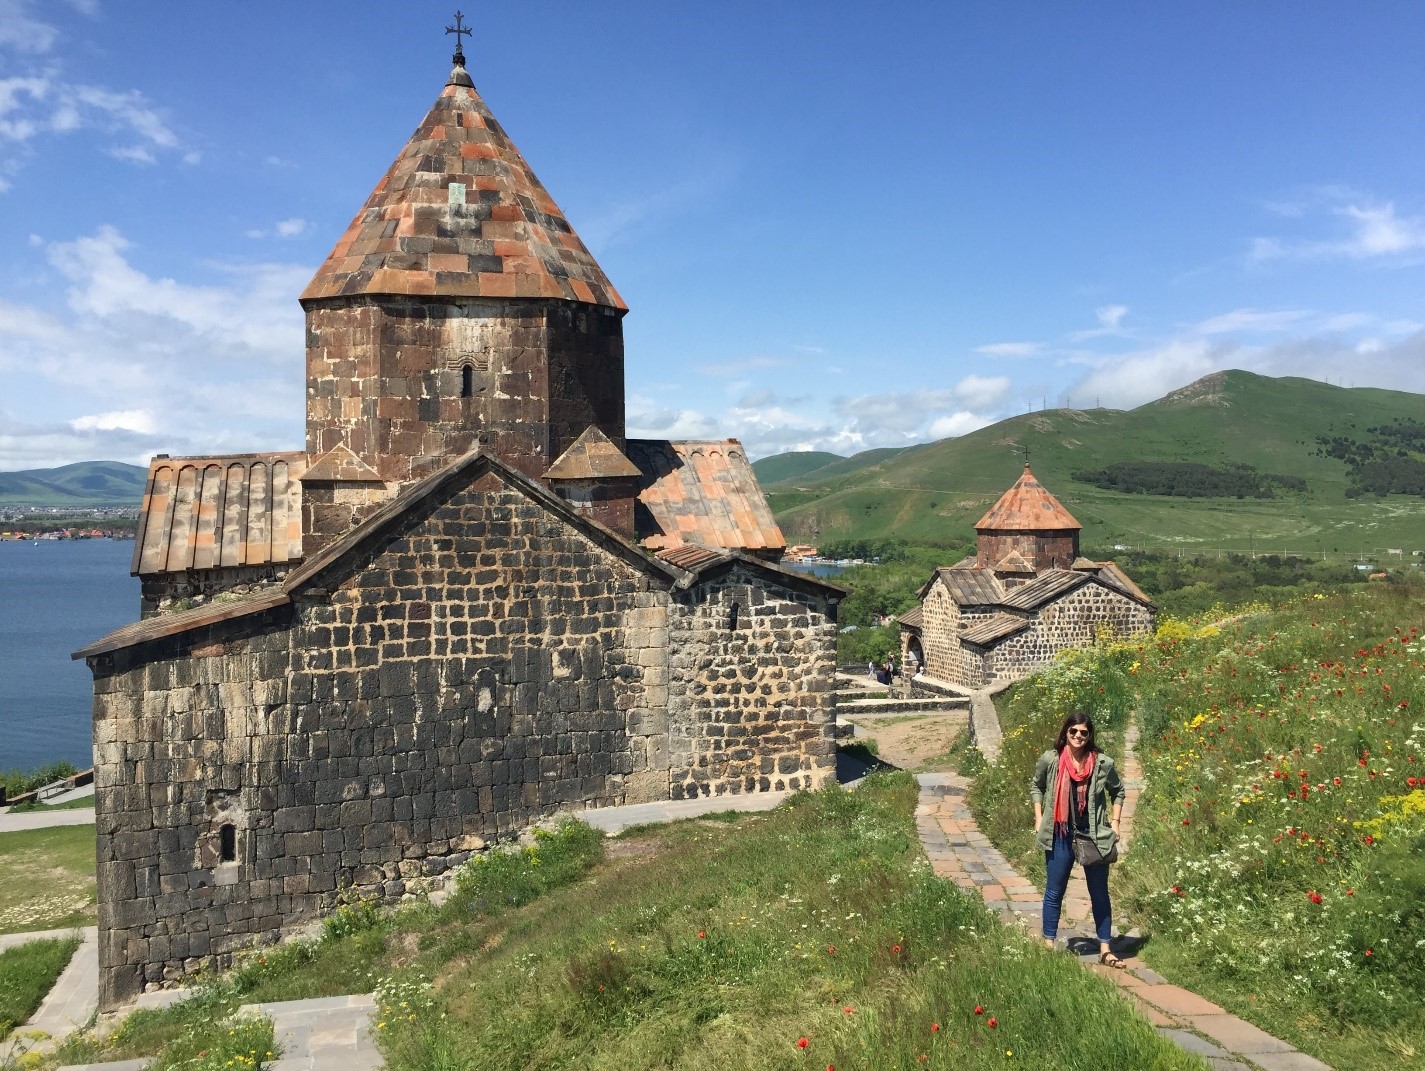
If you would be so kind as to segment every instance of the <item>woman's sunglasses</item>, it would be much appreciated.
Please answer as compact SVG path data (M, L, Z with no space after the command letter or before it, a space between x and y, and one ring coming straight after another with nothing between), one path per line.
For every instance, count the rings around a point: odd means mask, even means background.
M1067 735L1072 736L1078 736L1087 737L1090 735L1088 729L1079 729L1071 728L1067 730Z

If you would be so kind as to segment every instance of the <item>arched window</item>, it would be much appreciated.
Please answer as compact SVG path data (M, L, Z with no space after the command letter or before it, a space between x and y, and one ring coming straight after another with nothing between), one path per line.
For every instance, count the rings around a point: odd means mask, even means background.
M461 368L461 397L472 397L474 392L474 366L468 363Z
M236 858L236 830L233 824L229 823L221 826L219 830L219 859L220 863L234 862Z

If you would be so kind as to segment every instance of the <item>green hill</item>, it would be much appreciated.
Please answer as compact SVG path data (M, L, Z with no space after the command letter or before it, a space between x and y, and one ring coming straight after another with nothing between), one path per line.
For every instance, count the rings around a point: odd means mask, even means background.
M146 474L142 467L112 461L79 462L55 468L0 472L0 505L69 508L83 508L117 506L138 506L142 498Z
M891 457L847 474L818 470L768 488L772 507L790 540L900 537L914 542L959 544L973 538L973 524L1018 475L1027 454L1036 474L1084 525L1084 545L1100 549L1121 543L1141 549L1227 550L1377 558L1389 547L1425 553L1425 497L1400 494L1347 498L1354 481L1346 460L1331 455L1319 439L1371 440L1370 428L1392 423L1425 424L1425 396L1371 388L1344 388L1298 378L1269 378L1237 370L1214 374L1134 410L1050 410L1018 416L967 435L895 452ZM1130 462L1196 462L1218 469L1247 464L1263 473L1305 482L1305 492L1276 484L1269 498L1198 498L1129 493L1075 480L1072 475Z
M824 451L793 451L761 459L753 463L753 468L760 484L767 485L803 476L824 466L845 459L840 455Z

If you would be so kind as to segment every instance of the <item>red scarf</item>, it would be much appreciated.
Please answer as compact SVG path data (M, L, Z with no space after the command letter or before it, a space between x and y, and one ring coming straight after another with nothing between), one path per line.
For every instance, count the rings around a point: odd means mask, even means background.
M1090 749L1082 766L1074 762L1067 744L1061 751L1054 789L1053 822L1056 834L1070 835L1070 770L1071 766L1074 779L1082 782L1078 789L1077 808L1081 811L1086 809L1088 787L1094 767L1096 753Z

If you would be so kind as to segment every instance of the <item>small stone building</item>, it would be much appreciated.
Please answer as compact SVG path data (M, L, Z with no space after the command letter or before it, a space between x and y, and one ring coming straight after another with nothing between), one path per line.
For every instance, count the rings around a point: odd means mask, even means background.
M347 887L391 898L557 809L820 786L833 773L835 612L841 589L778 565L785 543L738 442L631 441L624 436L622 301L474 89L461 54L438 101L306 289L307 443L303 452L153 459L132 566L143 583L141 618L77 652L94 672L100 1000L106 1009L318 916Z
M1027 464L1020 478L977 523L977 555L937 571L918 592L920 604L899 618L903 665L918 665L929 677L965 688L978 688L1021 677L1050 661L1062 649L1090 645L1105 632L1122 638L1151 632L1157 608L1114 562L1094 562L1079 555L1080 523L1036 480Z

